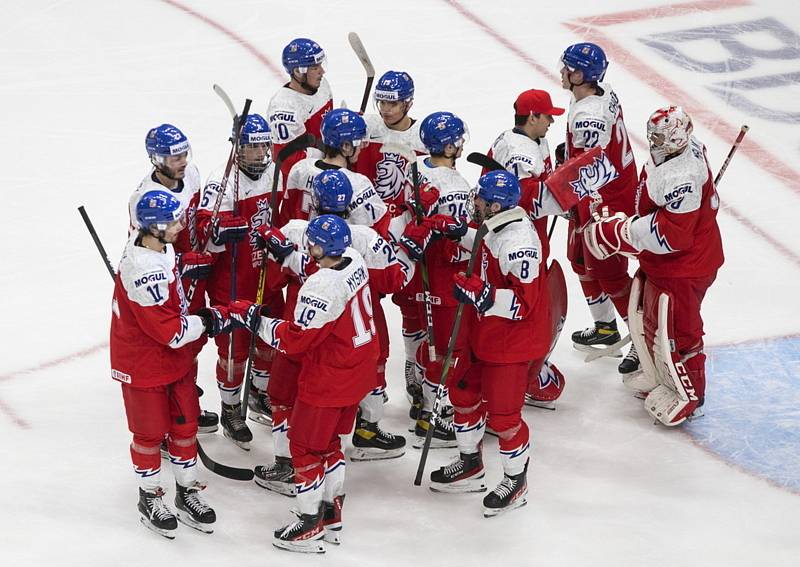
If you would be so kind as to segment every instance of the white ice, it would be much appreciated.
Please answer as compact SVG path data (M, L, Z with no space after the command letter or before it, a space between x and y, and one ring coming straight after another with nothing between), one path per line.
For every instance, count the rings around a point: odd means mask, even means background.
M686 432L655 427L617 378L614 360L585 365L563 336L554 357L569 381L556 412L524 409L532 434L529 505L489 521L481 516L480 496L435 494L411 485L419 452L410 449L399 461L348 464L344 543L321 558L298 557L272 548L271 531L290 518L290 499L200 471L210 484L205 494L219 515L216 533L207 536L182 527L171 543L142 528L137 521L136 488L119 385L110 379L107 346L112 284L75 209L85 204L115 264L127 233L127 198L149 167L142 142L147 129L163 122L175 123L191 137L195 160L204 175L228 156L229 115L210 87L221 83L239 104L249 96L260 113L284 79L209 21L232 31L279 67L281 49L293 36L313 37L326 48L335 101L357 106L362 96L364 73L346 42L347 31L359 32L380 74L389 68L409 70L418 86L413 115L420 118L435 110L451 110L464 117L472 133L467 151L485 151L498 132L511 127L513 97L527 88L546 88L562 106L569 98L555 83L562 49L589 36L562 23L582 17L659 6L651 1L560 2L407 0L399 3L355 2L184 1L196 16L168 1L5 1L0 26L0 154L4 157L0 328L4 346L0 363L0 566L189 564L194 565L491 565L796 565L800 563L800 501L796 495L731 465L698 446ZM742 153L736 157L720 187L721 198L789 251L788 256L723 210L720 215L727 260L704 305L708 346L797 334L800 311L795 208L799 192L765 172L764 165ZM750 71L707 78L675 67L636 39L653 33L772 17L800 33L800 9L788 2L755 2L751 5L617 24L602 29L652 69L680 85L707 110L736 126L746 121L752 129L748 137L790 166L797 162L798 143L795 124L771 122L736 110L705 87L714 82L800 71L798 59L758 62ZM639 165L645 160L644 125L649 113L669 100L613 57L607 79L619 93ZM396 432L406 429L399 314L390 308L393 348L387 374L390 384L386 428ZM205 441L206 450L220 461L245 466L271 461L270 433L255 425L254 451L246 455L219 435ZM564 222L560 222L553 238L553 255L566 266L571 307L564 335L590 322L577 281L564 260ZM734 137L716 136L703 113L695 133L706 143L713 168L720 166ZM201 356L202 405L213 410L219 405L213 382L214 352L209 347ZM769 104L790 111L797 107L791 85L764 93ZM495 440L488 438L484 446L490 486L502 477ZM453 451L431 452L428 471L451 459ZM559 118L550 131L551 148L563 138L564 121ZM760 403L756 394L743 400L741 412L749 412ZM775 39L756 34L747 40L773 48ZM478 170L465 162L458 167L473 182ZM798 430L797 408L787 427Z

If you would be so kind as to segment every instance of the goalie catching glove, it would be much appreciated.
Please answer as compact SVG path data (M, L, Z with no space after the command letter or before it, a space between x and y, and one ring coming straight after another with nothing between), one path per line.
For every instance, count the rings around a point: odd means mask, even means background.
M615 254L638 255L640 251L631 242L630 224L639 217L629 217L621 212L609 216L608 208L604 207L601 215L594 213L595 221L589 224L584 231L584 241L591 254L599 260L604 260Z
M474 274L468 277L462 273L458 273L453 276L454 282L454 296L459 302L473 304L480 313L484 313L490 309L494 304L495 300L495 287L483 281L479 276Z

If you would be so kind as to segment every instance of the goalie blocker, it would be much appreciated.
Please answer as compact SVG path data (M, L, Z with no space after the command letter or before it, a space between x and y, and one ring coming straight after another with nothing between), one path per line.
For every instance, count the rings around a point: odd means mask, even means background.
M691 371L695 356L702 367L704 357L701 350L682 355L677 351L673 322L673 309L674 301L672 293L648 280L640 269L633 278L629 307L629 325L631 336L640 358L641 371L623 377L623 384L638 392L647 393L644 403L646 411L665 426L676 426L693 417L699 416L699 409L702 405L705 384L701 373Z

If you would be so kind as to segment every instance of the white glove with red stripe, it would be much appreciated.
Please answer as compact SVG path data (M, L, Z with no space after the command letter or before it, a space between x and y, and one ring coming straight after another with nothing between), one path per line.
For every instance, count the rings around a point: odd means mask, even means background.
M610 216L607 207L603 207L602 214L594 214L595 221L586 226L583 235L585 244L592 255L597 259L604 260L615 254L638 255L640 251L631 243L630 226L637 217L629 217L621 211Z

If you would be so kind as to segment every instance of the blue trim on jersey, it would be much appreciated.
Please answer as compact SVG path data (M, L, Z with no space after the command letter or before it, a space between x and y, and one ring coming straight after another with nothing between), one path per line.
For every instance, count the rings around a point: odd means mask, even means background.
M525 443L525 445L509 451L500 450L500 454L509 458L515 458L521 456L526 453L529 449L530 445L529 443Z

